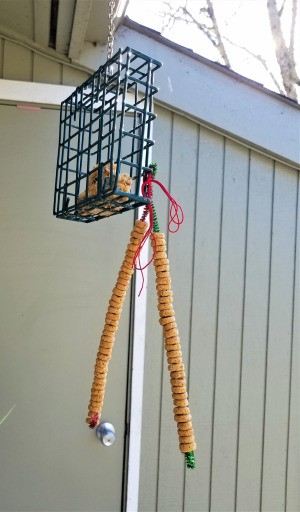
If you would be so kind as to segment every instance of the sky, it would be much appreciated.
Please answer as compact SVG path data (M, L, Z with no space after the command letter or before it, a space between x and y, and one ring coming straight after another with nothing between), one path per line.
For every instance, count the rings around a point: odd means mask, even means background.
M213 2L216 16L221 34L240 46L244 47L254 53L262 56L267 62L269 67L280 82L280 75L275 56L274 44L271 34L267 13L266 0L214 0ZM188 26L184 22L176 24L171 30L164 30L162 35L214 61L219 61L219 55L208 40L196 27ZM244 51L228 43L226 48L230 57L233 70L262 84L268 88L279 92L273 81L260 63ZM164 24L164 17L162 16L163 0L130 0L126 13L132 20L161 32ZM286 0L282 18L283 29L288 41L291 14L291 0ZM190 9L197 15L199 8L205 2L197 0L189 0ZM297 49L296 61L299 65L300 59L300 40L297 46L297 37L294 45ZM300 15L298 11L296 34L300 35ZM172 4L182 4L184 0L172 0Z

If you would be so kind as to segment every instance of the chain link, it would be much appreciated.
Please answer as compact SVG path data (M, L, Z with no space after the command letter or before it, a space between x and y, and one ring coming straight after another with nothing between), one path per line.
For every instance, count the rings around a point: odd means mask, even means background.
M115 28L114 24L115 10L115 0L110 0L109 3L109 16L108 31L107 52L107 60L108 60L112 57L113 53L114 34Z

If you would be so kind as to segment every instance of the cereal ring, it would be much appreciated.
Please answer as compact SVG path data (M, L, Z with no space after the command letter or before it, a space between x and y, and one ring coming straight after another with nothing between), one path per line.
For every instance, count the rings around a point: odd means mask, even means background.
M188 406L189 405L189 401L186 399L177 399L173 398L173 404L176 406L180 407L184 406Z
M124 274L123 272L119 272L118 283L119 284L124 285L122 286L127 286L128 284L128 279L123 277L121 277L125 275ZM121 273L123 275L121 276L120 276Z
M167 283L170 287L171 283L171 278L169 277L160 277L156 279L156 285L164 285L162 284L167 285Z
M186 423L191 421L192 417L190 413L186 414L182 414L174 415L174 420L179 423Z
M148 226L147 222L145 222L145 221L141 219L137 219L135 222L135 225L133 231L135 231L139 229L142 229L143 231L144 232Z
M104 357L110 356L111 352L111 348L107 348L103 346L100 344L97 355L97 357L102 359L102 356L106 356Z
M102 339L101 338L101 342L100 346L108 349L112 349L114 345L114 342L108 342Z
M181 437L185 437L194 436L194 432L192 428L191 429L183 430L177 429L178 435Z
M151 243L155 244L155 243L159 244L157 243L164 243L165 245L165 237L163 236L156 236L159 235L163 235L163 233L153 233L151 237Z
M130 251L131 251L135 253L137 249L137 244L136 244L131 243L127 245L127 251L125 252Z
M197 446L195 442L193 443L189 443L185 444L181 443L180 446L180 451L183 453L188 453L193 451L196 450Z
M167 310L165 309L170 309L171 306L172 308L172 299L170 300L168 296L167 300L162 303L158 303L158 306L157 304L158 311Z
M133 259L135 255L136 251L136 248L127 248L125 252L125 258L128 257Z
M127 281L126 285L121 284L119 281L119 279L116 284L116 288L124 292L128 289L128 284L129 284Z
M166 290L168 291L161 291L160 294L160 299L164 297L173 297L173 292L170 290Z
M169 364L168 366L168 370L171 372L184 371L184 364L182 363L179 363L175 364Z
M175 323L175 313L172 307L167 309L161 310L159 313L161 319L165 317L173 317Z
M134 234L138 234L137 235L139 234L144 235L145 233L145 229L143 228L135 227L134 230Z
M108 362L100 360L98 364L95 364L95 370L96 368L99 373L105 373L103 372L107 371L108 366ZM97 354L97 358L100 356L99 351ZM98 355L99 353L99 356Z
M171 378L178 379L182 379L186 377L186 375L184 371L172 371L171 374ZM169 363L169 360L168 361Z
M170 277L170 273L166 271L167 272L162 271L164 272L156 272L156 276L157 278L161 278Z
M171 323L164 324L163 327L164 332L165 332L171 329L177 329L177 324L174 322L169 322ZM178 343L180 341L179 339Z
M95 377L93 385L94 384L99 390L105 384L107 377L107 372L105 371L101 373L100 372L100 371L97 367L94 372ZM100 360L99 362L98 360L98 364L97 366L101 363L105 363L105 362Z
M98 408L97 406L89 406L89 414L91 417L96 413L97 413L99 409Z
M156 245L155 249L156 253L160 252L164 252L166 251L166 247L165 244L159 244L161 245ZM153 246L152 246L153 248L155 247Z
M119 323L119 320L115 320L107 319L106 317L105 321L106 319L106 324L116 327L118 327Z
M186 386L186 380L184 379L170 379L171 385L171 386L175 388L182 387Z
M115 329L114 331L110 330L108 330L105 328L102 333L102 337L113 337L115 333Z
M169 267L170 268L168 264L164 264L156 267L156 271L162 272L163 271L169 271Z
M176 407L178 406L174 407L173 412L176 415L185 415L190 414L190 411L188 406L180 407Z
M106 329L103 329L107 332L103 333L102 331L101 340L103 340L109 342L114 342L115 340L115 333L111 331L106 331Z
M169 357L182 357L182 353L181 350L168 350L167 355Z
M109 306L108 308L108 312L111 313L116 314L114 315L118 315L118 317L120 316L121 312L121 308L113 307L115 306Z
M171 329L167 331L164 334L165 339L169 338L178 337L179 335L179 331L176 329Z
M135 229L131 234L130 241L135 240L137 240L137 244L143 237L144 233L136 231Z
M121 311L122 309L122 302L120 298L121 297L115 296L114 298L109 300L109 305L120 309Z
M190 435L192 436L179 436L179 440L180 444L185 444L194 443L195 441L194 435Z
M163 232L155 232L154 234L153 232L153 237L158 240L165 239L165 236Z
M182 399L188 398L188 394L185 390L185 392L181 393L174 392L172 395L173 398Z
M132 261L128 262L127 260L124 260L122 266L120 270L119 275L125 279L130 279L128 278L132 275L133 271Z
M168 291L170 288L170 284L159 284L161 285L156 285L156 289L158 292L163 291Z
M167 257L167 253L163 251L159 251L155 253L154 260L165 259L166 261Z
M181 356L175 357L170 357L170 356L167 350L167 356L168 364L170 365L183 364L182 358ZM171 370L172 376L174 372L178 372L177 373L182 371L184 370Z
M174 320L175 319L174 316L165 316L167 317L160 318L159 321L160 325L164 326L165 325L169 323L173 323L173 324L175 323Z
M175 391L172 394L173 401L174 400L183 400L188 399L188 395L187 391L182 391L182 393L177 393L177 388L174 388Z
M108 334L110 332L114 334L115 332L115 328L112 326L106 323L105 323L103 331L103 334L105 330Z
M102 352L101 352L98 357L99 360L106 362L110 360L111 358L111 354L105 354Z
M189 430L193 428L192 426L192 422L190 421L188 421L184 423L177 423L177 428L178 432L182 430L185 431ZM180 435L182 435L181 433Z
M167 331L165 329L164 331L165 343L165 347L167 351L181 350L180 340L181 339L177 336L166 338Z
M125 295L124 290L120 290L117 286L113 289L112 295L113 293L113 297L116 296L120 297L123 301ZM114 298L113 300L115 300Z

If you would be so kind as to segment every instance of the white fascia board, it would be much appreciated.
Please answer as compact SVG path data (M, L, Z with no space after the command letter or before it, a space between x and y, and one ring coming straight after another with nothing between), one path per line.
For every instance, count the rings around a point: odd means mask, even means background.
M2 102L19 105L25 104L36 105L46 105L52 107L59 107L62 102L74 92L75 88L76 87L40 83L17 81L0 79L0 102Z
M115 42L115 48L130 46L162 62L164 66L157 72L156 81L159 91L154 100L172 109L199 121L232 137L273 154L293 165L300 165L300 110L298 105L293 105L270 93L248 83L233 74L191 57L158 41L159 37L150 37L126 26L120 26L117 32Z

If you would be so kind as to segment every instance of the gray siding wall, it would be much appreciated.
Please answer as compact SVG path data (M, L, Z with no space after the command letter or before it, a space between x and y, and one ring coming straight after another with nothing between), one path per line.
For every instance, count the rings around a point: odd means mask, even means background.
M79 85L90 76L85 71L74 69L76 68L57 62L52 59L35 52L25 47L2 38L0 34L0 79L19 80L23 81L44 83L64 85Z
M167 366L156 306L155 278L151 267L149 271L141 469L139 511L268 511L299 510L297 476L299 469L297 446L299 427L299 397L297 385L299 381L299 304L297 259L299 254L296 242L299 180L299 172L196 123L162 108L158 108L154 131L156 141L153 158L159 165L159 176L183 207L186 219L179 233L167 237L176 315L189 382L190 402L198 445L196 471L185 470L183 457L179 452ZM168 204L158 191L155 196L162 231L167 232Z

